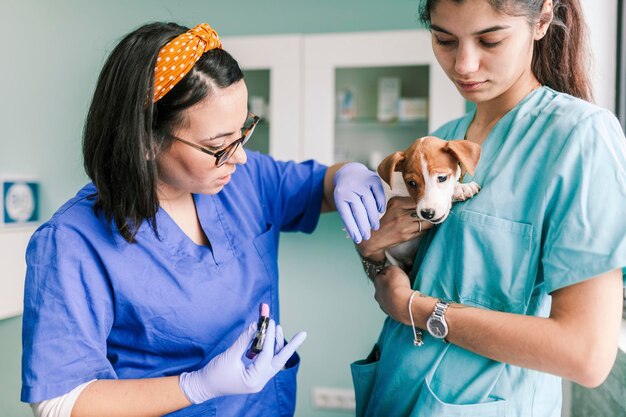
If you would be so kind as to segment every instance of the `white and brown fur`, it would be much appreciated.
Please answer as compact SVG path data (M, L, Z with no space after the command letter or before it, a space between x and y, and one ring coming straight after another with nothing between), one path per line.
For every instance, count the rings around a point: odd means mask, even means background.
M480 158L481 148L478 144L463 140L446 141L431 135L416 140L407 150L393 153L385 158L378 167L378 173L382 180L387 201L396 196L411 197L415 202L415 214L420 221L426 221L438 225L446 219L454 201L464 201L474 196L481 188L474 182L463 184L458 181L464 173L468 172L473 175ZM419 237L413 240L402 243L386 250L386 255L389 262L407 269L411 266L420 241Z

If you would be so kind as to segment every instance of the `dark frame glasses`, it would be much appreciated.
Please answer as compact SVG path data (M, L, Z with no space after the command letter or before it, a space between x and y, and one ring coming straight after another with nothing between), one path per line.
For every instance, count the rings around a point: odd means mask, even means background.
M242 137L234 141L223 149L216 152L212 151L207 148L192 142L180 138L173 135L167 135L171 138L194 148L215 158L216 167L222 166L235 152L239 145L243 146L247 143L251 136L260 119L261 118L249 112L248 114L247 123L250 119L249 126L242 127Z

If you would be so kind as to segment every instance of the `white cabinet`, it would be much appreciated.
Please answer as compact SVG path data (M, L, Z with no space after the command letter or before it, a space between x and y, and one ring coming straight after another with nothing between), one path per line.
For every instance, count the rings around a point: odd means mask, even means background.
M336 96L335 87L338 70L342 68L356 68L405 67L424 67L428 75L428 119L425 132L431 131L445 122L462 115L465 107L464 101L438 65L432 51L430 33L424 30L331 34L308 36L304 39L304 126L304 154L326 163L335 162L337 128L335 114ZM370 126L366 125L362 130L372 130L377 123L373 122ZM376 91L376 85L372 85L372 90ZM351 146L359 147L352 141ZM381 132L381 141L385 137ZM405 148L401 145L396 150Z
M279 159L291 159L300 160L312 158L331 165L338 159L355 159L364 161L364 156L374 152L386 154L391 150L401 150L414 139L463 114L465 110L465 102L439 66L432 52L430 33L425 30L414 30L306 35L264 36L223 38L224 47L239 61L243 71L269 70L269 100L270 104L269 153ZM376 79L389 76L400 78L409 96L422 96L428 103L428 119L417 122L380 123L370 107L375 106L377 90ZM361 90L356 93L362 105L356 109L357 115L354 121L337 121L336 112L337 93L341 83L352 83ZM403 137L404 141L394 142L393 137Z
M299 160L302 153L301 144L301 111L302 101L301 97L302 62L301 56L302 50L302 35L268 35L264 36L222 38L223 47L238 61L244 73L244 79L246 71L269 71L269 88L261 86L265 89L269 89L269 105L268 114L258 128L250 142L251 146L257 138L257 134L268 128L269 138L269 153L279 160ZM254 94L253 85L249 85L250 95Z

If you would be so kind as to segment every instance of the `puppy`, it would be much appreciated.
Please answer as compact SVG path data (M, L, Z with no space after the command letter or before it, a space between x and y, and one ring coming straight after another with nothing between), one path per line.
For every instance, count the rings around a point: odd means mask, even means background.
M379 165L377 171L382 180L387 201L396 196L411 197L415 202L415 217L433 224L440 224L446 219L454 201L465 201L479 192L480 186L474 182L463 184L458 181L464 173L468 172L473 175L480 158L481 148L478 144L463 140L446 141L431 135L416 140L411 146L404 151L396 152L386 157ZM386 256L390 264L399 266L406 270L411 267L420 241L419 237L413 240L402 243L386 250Z

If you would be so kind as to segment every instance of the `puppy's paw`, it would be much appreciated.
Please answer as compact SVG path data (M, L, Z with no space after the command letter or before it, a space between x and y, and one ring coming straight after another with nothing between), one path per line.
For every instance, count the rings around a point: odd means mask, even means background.
M470 198L477 194L480 190L480 186L475 182L465 183L461 183L457 182L455 185L454 192L452 197L452 201L455 202L461 201L465 201Z

